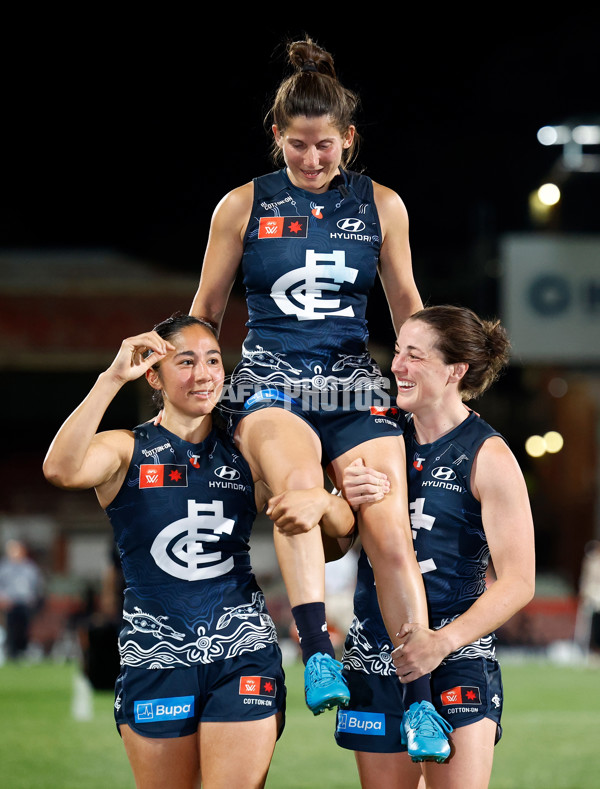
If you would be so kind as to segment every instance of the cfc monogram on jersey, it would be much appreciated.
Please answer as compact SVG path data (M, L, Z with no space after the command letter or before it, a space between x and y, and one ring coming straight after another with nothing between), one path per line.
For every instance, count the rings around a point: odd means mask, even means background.
M276 632L265 605L264 597L251 571L249 556L249 538L256 513L253 484L249 468L227 436L215 430L200 444L190 444L157 425L145 424L134 429L135 443L133 456L124 484L112 503L106 508L120 551L126 584L122 628L119 641L122 664L136 667L165 668L211 662L261 648L276 641Z
M267 352L286 353L305 347L323 349L337 347L341 342L347 346L346 353L363 352L367 337L365 314L367 296L375 279L381 243L381 232L370 179L355 173L342 173L338 187L319 195L317 204L314 194L294 187L284 170L254 179L254 199L250 221L245 238L242 265L249 314L247 347L258 345ZM291 331L282 327L290 320L296 322ZM319 322L317 327L308 324Z
M417 560L423 575L432 627L437 628L445 625L465 611L485 590L489 550L482 522L480 504L471 493L470 480L474 458L485 439L500 435L472 411L466 419L451 432L431 444L424 445L417 442L411 417L406 417L404 432L409 462L407 466L411 526ZM348 667L372 673L393 675L395 671L391 658L391 645L380 614L372 569L364 549L359 559L357 585L354 598L354 617L345 646L344 662ZM451 660L463 657L494 657L494 635L490 634L460 649L445 660ZM458 688L450 690L445 703L459 696Z

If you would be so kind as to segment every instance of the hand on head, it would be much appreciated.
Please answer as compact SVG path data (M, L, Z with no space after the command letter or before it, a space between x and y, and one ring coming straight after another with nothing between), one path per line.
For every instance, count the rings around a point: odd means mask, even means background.
M123 382L135 380L143 375L155 364L165 358L168 353L175 349L171 343L165 340L154 330L124 339L118 352L109 369L117 379Z

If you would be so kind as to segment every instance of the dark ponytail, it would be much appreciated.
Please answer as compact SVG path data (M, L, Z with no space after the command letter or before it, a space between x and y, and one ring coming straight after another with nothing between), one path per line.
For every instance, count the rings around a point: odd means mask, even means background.
M441 353L445 364L468 363L468 369L458 385L463 400L470 400L481 396L498 378L502 370L508 363L510 348L510 342L507 334L499 320L485 320L469 309L450 305L428 307L412 315L409 320L421 321L434 330L437 336L435 347Z
M269 129L275 123L280 133L284 131L295 117L304 116L310 118L329 116L331 122L342 136L346 134L350 126L355 125L355 118L359 103L359 99L357 95L342 85L337 78L332 55L307 37L305 40L289 43L287 51L289 61L295 72L280 84L265 122ZM355 133L352 145L343 151L342 163L346 168L356 155L358 146L358 135ZM273 158L278 165L282 165L282 152L275 142L272 151Z

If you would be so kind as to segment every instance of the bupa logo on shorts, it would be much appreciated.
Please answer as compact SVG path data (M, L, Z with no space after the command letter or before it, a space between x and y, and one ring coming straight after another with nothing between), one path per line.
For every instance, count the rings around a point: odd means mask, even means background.
M441 701L444 706L448 706L456 704L481 704L480 691L478 687L472 686L457 686L441 693Z
M276 693L276 681L274 678L258 676L240 676L239 695L246 695L275 697Z
M338 711L337 731L352 734L363 734L379 736L385 735L385 715L380 713L367 713L349 710L340 710Z
M194 696L185 696L183 697L174 697L146 700L139 700L134 702L134 714L136 723L153 722L158 722L170 720L177 720L189 718L194 716Z
M270 405L277 401L285 402L290 404L294 402L290 396L280 390L273 388L260 390L247 399L244 405L244 409L247 410L258 404L263 405Z
M277 238L306 238L308 227L308 217L283 217L260 217L258 239Z
M144 488L175 487L187 487L187 466L183 465L163 464L141 464L140 468L139 487Z

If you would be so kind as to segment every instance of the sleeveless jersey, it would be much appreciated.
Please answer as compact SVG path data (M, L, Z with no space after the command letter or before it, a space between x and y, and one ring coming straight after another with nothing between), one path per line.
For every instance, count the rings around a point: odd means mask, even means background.
M242 268L248 308L248 334L242 348L242 361L234 373L233 382L290 386L352 389L371 388L374 379L380 384L381 373L367 352L368 331L365 315L368 294L374 283L381 244L381 229L374 200L372 179L356 173L344 172L335 179L336 187L319 195L294 187L285 169L254 179L254 198L251 216L245 235Z
M486 573L490 554L481 518L481 505L472 494L470 481L473 463L478 450L486 439L500 434L472 411L467 418L451 432L431 444L421 445L416 440L411 415L406 415L405 430L410 518L417 559L423 575L432 629L438 629L466 611L486 589ZM391 659L391 645L379 610L373 573L364 549L359 557L357 585L354 598L354 617L345 646L344 662L347 667L371 673L395 674ZM495 658L494 634L490 634L446 657L443 663L465 657Z
M200 445L186 442L160 426L144 424L133 429L135 439L132 459L123 485L106 511L114 530L126 583L122 628L119 640L122 665L150 668L172 668L212 662L262 648L277 640L274 625L266 610L264 598L250 567L249 538L256 513L253 482L248 465L228 438L215 429Z

